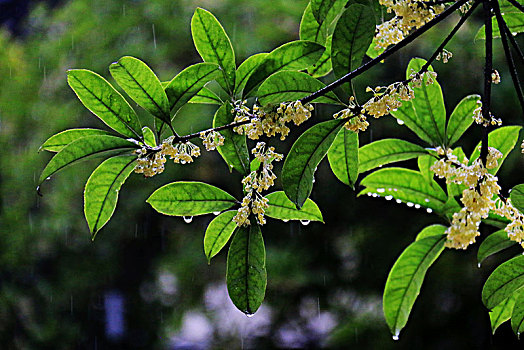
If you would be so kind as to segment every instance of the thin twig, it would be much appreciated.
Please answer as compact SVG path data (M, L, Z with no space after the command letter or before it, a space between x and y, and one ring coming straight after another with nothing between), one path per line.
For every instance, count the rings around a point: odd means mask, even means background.
M503 20L503 28L505 32L506 32L510 42L513 46L519 57L522 63L524 64L524 54L522 50L520 48L514 37L506 23Z
M505 22L501 14L499 5L497 1L494 1L493 8L495 13L499 28L502 43L505 54L506 59L508 66L517 95L524 115L524 98L521 85L519 79L516 69L512 54L508 44L507 38L508 34L505 27Z
M459 0L433 19L414 31L403 40L386 50L380 55L337 80L317 91L300 100L304 104L310 102L319 97L324 95L357 76L363 73L387 58L409 44L421 35L446 18L452 13L468 1L469 0Z
M484 79L484 92L482 98L482 116L485 124L483 128L482 146L481 147L480 158L484 165L487 165L488 147L488 141L489 127L491 120L490 110L492 75L493 70L492 65L492 42L493 34L492 30L491 11L492 7L489 0L483 0L484 20L486 38L485 47L485 56Z

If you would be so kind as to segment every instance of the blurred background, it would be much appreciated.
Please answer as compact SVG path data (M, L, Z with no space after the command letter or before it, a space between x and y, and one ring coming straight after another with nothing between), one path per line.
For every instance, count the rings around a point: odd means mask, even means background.
M517 247L489 259L479 270L476 260L477 245L466 251L445 251L428 273L410 320L397 341L393 341L382 316L381 295L389 270L402 251L426 225L443 222L424 211L374 198L361 197L334 177L325 161L319 166L312 196L323 212L325 224L284 223L269 219L263 230L267 253L268 286L264 304L251 319L236 310L227 296L225 284L225 250L208 265L203 252L203 234L211 216L196 217L189 225L179 218L158 215L144 201L157 187L176 180L204 180L240 196L240 176L229 171L216 152L206 153L192 165L168 165L166 172L149 180L133 174L123 186L114 216L92 243L83 214L83 185L99 162L91 161L66 169L42 186L43 197L36 196L36 182L51 154L38 153L39 146L52 134L74 127L105 127L83 107L66 83L66 69L88 68L110 79L108 64L127 54L145 60L163 81L170 79L186 66L201 61L190 38L190 19L197 5L211 11L222 23L233 42L238 64L253 53L267 52L285 42L297 39L300 18L308 1L244 1L87 0L55 1L0 0L0 263L0 341L4 349L130 349L311 348L402 349L506 349L522 347L508 324L501 326L495 335L491 335L489 318L480 298L482 283L497 264L521 251ZM472 40L481 24L479 15L467 23L447 48L454 54L449 64L435 63L449 112L464 96L481 92L483 43ZM409 58L416 56L428 58L444 32L448 32L458 17L452 17L409 47L355 81L362 101L366 85L384 85L403 79ZM501 73L502 83L494 87L493 112L508 125L522 123L522 115L497 41L495 67ZM409 130L387 117L371 121L371 128L360 136L361 145L384 137L401 137L421 143ZM190 132L211 126L214 108L203 105L185 106L178 120L180 130ZM524 159L517 150L510 155L499 175L506 190L523 181ZM482 132L473 126L461 144L469 155ZM308 124L293 132L285 143L276 143L277 151L285 152ZM315 111L316 120L329 119L334 110L320 106ZM495 230L486 226L481 229L487 234Z

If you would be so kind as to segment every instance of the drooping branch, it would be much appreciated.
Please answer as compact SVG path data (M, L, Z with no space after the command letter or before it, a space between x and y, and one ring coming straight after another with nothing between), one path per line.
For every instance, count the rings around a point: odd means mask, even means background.
M386 49L383 53L342 77L323 88L300 100L304 104L310 102L319 97L324 95L361 74L368 70L406 46L430 29L442 21L455 11L465 4L469 0L459 0L433 19L414 31L404 39L390 48Z
M491 116L490 111L492 75L493 70L492 65L493 52L492 51L492 39L493 37L491 15L492 7L490 0L483 0L484 21L486 38L485 43L485 55L484 78L484 92L482 96L482 115L484 122L482 142L480 158L484 165L487 165L488 147L489 124L491 121Z
M508 42L507 37L512 34L506 31L507 26L501 14L500 9L498 2L494 1L493 8L498 24L502 43L505 54L506 59L508 66L517 95L524 115L524 98L521 85L519 79L516 69L512 54Z

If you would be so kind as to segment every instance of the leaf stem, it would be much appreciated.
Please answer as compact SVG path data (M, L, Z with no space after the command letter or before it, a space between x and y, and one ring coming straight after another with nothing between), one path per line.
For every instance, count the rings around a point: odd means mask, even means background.
M495 1L493 5L493 9L495 13L499 28L502 43L505 54L506 59L508 66L517 95L519 101L524 115L524 98L521 85L517 74L515 65L511 51L509 47L507 38L508 34L506 24L502 16L498 2Z
M433 19L414 31L403 40L391 47L387 49L380 55L337 80L323 88L300 100L304 104L310 102L319 97L324 95L333 90L337 87L347 82L363 73L387 58L409 44L434 26L442 21L468 1L469 0L459 0Z

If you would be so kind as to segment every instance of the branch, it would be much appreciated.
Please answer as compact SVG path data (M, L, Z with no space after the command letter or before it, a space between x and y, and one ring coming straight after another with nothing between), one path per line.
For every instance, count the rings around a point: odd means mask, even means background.
M475 2L472 6L467 12L467 13L462 16L456 26L452 30L449 34L428 60L422 67L418 73L424 73L451 39L470 16L475 8L478 6L479 2Z
M518 3L517 1L513 0L509 0L507 1L522 12L524 13L524 6Z
M504 51L506 59L508 66L517 95L524 115L524 98L521 85L517 73L515 65L509 45L508 46L507 36L512 34L506 31L507 26L501 14L499 5L497 1L494 1L493 7L496 17L498 24Z
M364 64L358 68L323 88L300 100L304 104L312 101L318 97L324 95L339 86L347 82L351 81L351 79L363 73L409 44L421 35L446 18L452 13L468 1L469 0L459 0L433 19L414 31L403 40L385 51L374 59Z
M486 124L483 129L482 145L481 146L480 158L485 166L487 162L488 150L488 142L489 124L491 119L490 114L491 87L492 81L491 75L493 71L492 64L492 41L493 35L492 28L491 13L492 7L489 0L483 0L483 6L485 30L486 35L485 46L485 56L484 79L484 92L482 98L482 116Z

